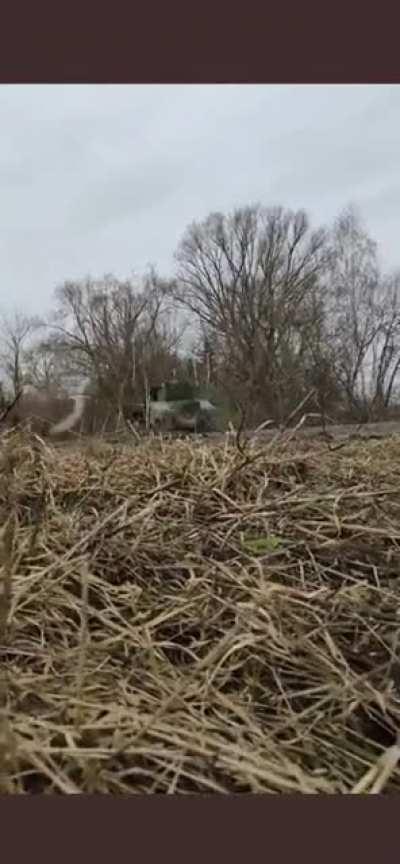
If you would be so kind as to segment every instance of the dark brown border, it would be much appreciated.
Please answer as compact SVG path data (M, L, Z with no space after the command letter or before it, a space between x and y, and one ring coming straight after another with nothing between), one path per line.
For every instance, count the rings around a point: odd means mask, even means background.
M39 853L40 861L73 862L137 860L143 862L183 861L187 864L219 862L240 862L275 861L280 863L306 861L326 864L353 861L389 862L398 856L397 823L398 802L388 797L315 797L311 796L175 797L152 796L132 798L62 796L58 797L0 799L2 834L1 850L5 861L12 855L12 861L35 860Z
M220 83L271 82L288 83L395 82L399 80L398 39L398 13L395 3L390 11L381 4L367 4L360 1L344 4L306 0L281 3L249 2L235 4L228 0L209 0L191 4L184 0L152 0L148 3L89 1L76 4L70 0L35 0L35 2L9 0L1 6L0 47L0 83L104 83L211 82Z

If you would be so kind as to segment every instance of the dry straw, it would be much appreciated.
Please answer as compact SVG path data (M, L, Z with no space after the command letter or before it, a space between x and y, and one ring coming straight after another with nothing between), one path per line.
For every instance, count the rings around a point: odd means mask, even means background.
M48 448L37 438L11 433L0 444L0 539L1 781L3 791L20 794L133 793L384 793L400 791L399 753L400 667L398 662L400 521L400 439L349 442L337 451L324 442L302 440L290 430L268 442L257 439L238 449L234 442L139 441L113 447L104 443Z

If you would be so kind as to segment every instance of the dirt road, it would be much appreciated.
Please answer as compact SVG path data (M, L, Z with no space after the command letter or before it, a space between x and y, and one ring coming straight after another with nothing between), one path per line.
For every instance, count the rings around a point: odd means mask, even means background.
M327 425L325 430L320 426L306 426L302 427L295 433L296 437L305 438L319 438L326 436L335 439L341 440L353 437L368 438L374 437L385 438L394 435L400 435L400 421L389 421L385 422L364 424ZM275 426L259 432L256 437L260 440L270 440L277 434L278 430ZM211 440L217 440L225 437L219 433L212 433L207 437ZM294 432L294 428L285 430L287 433ZM252 433L246 433L248 436Z

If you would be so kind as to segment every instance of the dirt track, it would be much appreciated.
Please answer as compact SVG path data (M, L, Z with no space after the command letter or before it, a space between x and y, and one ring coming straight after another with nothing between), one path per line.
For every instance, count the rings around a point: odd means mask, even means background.
M325 430L320 426L305 426L297 430L293 427L282 430L286 437L293 434L294 439L300 440L309 439L316 439L334 442L341 442L354 439L385 438L400 434L400 421L389 421L387 422L364 424L327 425ZM246 431L242 437L259 441L269 441L279 434L278 427L270 427L254 435L250 430ZM210 433L206 437L190 435L191 440L199 444L207 442L211 443L220 443L226 440L227 433L216 432ZM51 441L51 446L60 447L80 446L84 441L89 442L90 438L78 437L65 440ZM125 435L119 439L113 436L106 439L109 443L117 444L127 440L138 443L139 439ZM181 433L172 436L178 438L187 437ZM235 439L234 432L230 438Z
M385 422L365 424L327 425L325 430L320 426L306 426L301 428L295 433L296 437L317 438L325 437L342 440L353 437L361 438L380 437L385 438L394 435L400 435L400 421L389 421ZM261 440L269 440L275 436L279 431L275 426L258 433L256 437ZM213 433L207 437L216 440L223 437L220 433ZM294 428L285 430L287 434L294 433ZM245 433L248 435L252 433Z

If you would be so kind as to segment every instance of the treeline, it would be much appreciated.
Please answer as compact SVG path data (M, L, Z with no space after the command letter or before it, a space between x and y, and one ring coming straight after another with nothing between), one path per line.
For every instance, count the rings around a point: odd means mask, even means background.
M308 411L343 422L385 419L395 415L399 401L400 337L400 272L383 273L378 262L377 247L354 210L347 207L329 229L312 227L306 212L250 205L228 214L212 213L205 221L192 223L187 229L175 254L175 272L172 279L165 279L152 269L136 282L118 280L112 276L62 284L56 291L51 315L28 317L20 312L2 317L0 337L0 364L3 376L2 390L4 400L17 393L24 382L54 391L69 387L72 381L84 381L86 389L111 416L130 417L152 387L172 379L219 403L222 421L241 417L252 426L269 418L282 423L307 396Z

